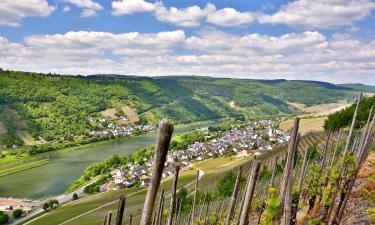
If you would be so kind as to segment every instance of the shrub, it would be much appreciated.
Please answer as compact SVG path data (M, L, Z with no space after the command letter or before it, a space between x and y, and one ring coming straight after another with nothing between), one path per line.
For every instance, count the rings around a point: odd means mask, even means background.
M16 219L21 217L23 213L24 212L20 209L17 209L13 211L13 217Z
M0 212L0 225L5 225L9 220L9 216L1 211Z

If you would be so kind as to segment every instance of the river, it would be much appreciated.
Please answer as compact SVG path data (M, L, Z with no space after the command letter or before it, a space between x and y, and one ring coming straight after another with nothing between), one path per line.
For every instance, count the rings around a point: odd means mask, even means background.
M133 137L118 141L111 142L94 146L91 146L74 151L60 153L57 158L52 159L50 163L45 165L20 172L3 177L0 177L0 197L10 197L19 198L38 199L56 195L63 192L83 173L84 169L93 163L101 161L115 154L123 155L132 153L140 149L155 144L156 132L152 132L141 136ZM213 122L195 125L176 128L174 134L185 132L192 129L207 126L213 123Z

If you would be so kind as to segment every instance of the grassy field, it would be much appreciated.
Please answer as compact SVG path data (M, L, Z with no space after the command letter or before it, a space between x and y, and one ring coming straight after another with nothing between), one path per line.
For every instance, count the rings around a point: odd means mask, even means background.
M36 167L44 165L49 163L51 161L48 159L45 159L36 161L28 163L27 163L14 167L7 169L1 170L0 173L0 177L8 175L19 172Z
M324 129L323 127L325 119L328 118L325 116L321 116L323 117L315 117L305 118L301 118L300 123L299 131L302 132L319 131L323 131ZM285 121L280 124L280 128L284 130L288 130L292 128L293 124L293 119L290 119Z
M348 100L342 100L335 103L319 104L311 106L306 106L305 104L288 102L288 104L292 106L305 113L307 114L303 115L309 117L312 116L325 116L343 109L351 105L353 103L348 102Z
M99 224L103 221L104 215L109 211L116 212L117 204L118 204L117 200L121 194L125 194L127 197L126 201L125 220L131 214L136 217L135 220L139 219L139 215L141 212L146 192L146 188L134 188L130 189L127 189L102 193L86 197L74 202L64 205L53 211L44 215L38 219L27 224L33 225L56 224L83 225ZM202 189L213 186L208 186L224 174L240 164L248 162L250 157L239 159L225 157L227 158L216 158L203 161L192 166L195 168L204 171L204 174L200 181ZM179 188L183 186L187 187L190 190L192 190L196 173L196 169L190 169L181 172L178 184ZM166 195L167 197L170 193L172 181L171 176L163 181L160 190L164 187ZM169 205L169 200L167 200L166 206Z

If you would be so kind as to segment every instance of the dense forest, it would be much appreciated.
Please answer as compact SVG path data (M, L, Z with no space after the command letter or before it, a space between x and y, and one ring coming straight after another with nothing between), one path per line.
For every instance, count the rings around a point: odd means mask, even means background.
M325 129L331 129L336 130L342 127L347 127L351 124L353 115L355 110L355 104L354 104L349 107L338 112L332 114L328 116L328 118L325 122L325 126L324 124ZM371 107L375 107L375 96L371 96L373 97L363 98L362 100L358 110L358 115L357 117L358 119L355 124L356 128L363 127L365 124L371 109Z
M295 108L290 107L287 102L301 103L310 105L335 102L342 99L352 98L359 89L372 87L355 85L355 87L336 85L322 82L306 81L268 80L252 80L230 79L190 76L144 77L109 75L75 76L67 76L0 70L0 113L6 106L14 110L26 125L28 131L34 139L42 141L76 141L75 139L82 139L94 128L87 118L99 116L101 111L121 105L131 107L140 116L140 123L156 123L161 118L168 118L178 123L184 123L230 117L245 118L243 117L254 118L271 115L278 116L298 112ZM19 145L21 142L8 121L2 121L3 126L10 131L6 136L0 134L2 136L0 145Z

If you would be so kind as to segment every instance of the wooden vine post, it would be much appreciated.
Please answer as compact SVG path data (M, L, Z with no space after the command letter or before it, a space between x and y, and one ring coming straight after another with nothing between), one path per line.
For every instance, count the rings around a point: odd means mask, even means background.
M249 220L249 214L256 185L258 178L260 166L260 161L256 160L254 160L253 163L249 181L244 199L244 202L242 210L240 217L240 221L239 225L247 225Z
M155 149L155 154L153 164L153 170L152 168L153 173L152 177L144 204L140 225L150 225L156 196L159 188L166 159L170 142L173 132L174 128L173 124L169 122L165 119L160 122L159 126L156 140Z
M226 225L230 225L231 221L232 221L235 210L235 208L237 201L239 190L241 177L242 171L242 167L240 166L238 170L235 184L232 195L231 200L230 207L228 213L227 219L226 221Z
M168 218L167 225L172 225L174 215L176 206L176 197L177 185L179 173L180 167L179 165L176 165L175 168L174 178L173 181L171 197L170 207L169 214Z
M197 195L198 188L199 176L199 170L197 170L195 185L195 189L194 194L193 201L192 205L191 218L190 220L192 225L194 225L195 215L195 207Z
M294 154L298 140L297 139L299 127L300 118L295 118L293 128L290 137L290 139L288 147L287 158L280 189L280 212L283 212L284 203L285 199L286 191L288 186L289 178L293 172L294 162Z
M123 217L125 206L125 201L126 199L124 195L121 195L120 198L117 212L116 219L116 220L115 224L117 225L121 225L122 223Z

